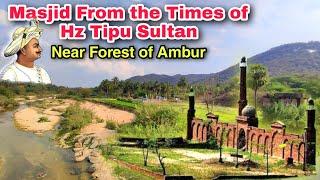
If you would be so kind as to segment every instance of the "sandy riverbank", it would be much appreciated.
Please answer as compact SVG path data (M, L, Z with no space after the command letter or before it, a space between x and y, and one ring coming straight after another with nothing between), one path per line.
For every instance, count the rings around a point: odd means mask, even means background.
M14 114L14 118L16 126L20 129L37 133L41 133L54 129L55 125L60 122L60 116L58 115L52 115L46 114L42 112L39 112L39 109L33 107L29 107L18 111ZM38 122L42 117L47 118L49 122Z
M80 106L85 109L92 111L96 118L103 119L101 120L108 121L113 121L117 123L118 124L128 123L132 121L135 117L136 116L132 113L126 111L120 110L113 108L108 107L104 105L90 102L87 101L82 103L81 104Z
M49 106L45 108L41 108L32 106L19 110L14 113L14 118L16 126L23 130L38 133L42 133L46 131L53 130L56 125L60 122L62 112L64 112L67 107L77 102L69 99L64 100L46 99L47 103ZM104 121L101 123L93 123L83 128L82 133L84 134L95 133L101 140L112 132L105 128L105 121L113 121L119 124L128 123L132 121L136 116L132 113L108 107L103 105L85 101L80 103L81 108L87 109L93 112L95 119L99 119ZM48 119L48 122L38 122L42 116ZM95 120L92 122L96 122Z
M73 101L66 100L59 102L57 100L47 99L46 101L50 102L52 104L46 108L41 108L30 105L32 106L30 106L16 111L13 116L14 118L15 124L18 128L23 130L40 134L46 131L54 130L55 126L60 122L62 113L72 102ZM45 118L49 121L45 122L39 122L40 118ZM45 99L40 99L43 100Z

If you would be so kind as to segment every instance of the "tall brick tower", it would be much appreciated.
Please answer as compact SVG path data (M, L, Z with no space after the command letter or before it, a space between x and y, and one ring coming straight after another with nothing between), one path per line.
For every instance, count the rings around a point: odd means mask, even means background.
M306 163L308 164L315 165L316 163L316 130L314 125L315 123L315 114L314 101L310 98L308 101L307 115L307 119L306 138L307 143L306 148Z
M189 107L187 117L187 140L191 140L192 138L192 121L195 116L195 96L193 88L191 87L189 95Z
M240 64L240 100L238 102L239 105L238 114L240 116L242 115L242 111L243 109L247 104L247 97L246 80L246 71L247 67L246 58L244 57L242 57Z

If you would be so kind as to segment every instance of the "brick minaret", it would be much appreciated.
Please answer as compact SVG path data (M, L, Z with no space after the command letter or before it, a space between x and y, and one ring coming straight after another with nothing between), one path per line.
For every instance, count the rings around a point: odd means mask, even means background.
M306 150L306 163L308 164L315 165L316 163L316 130L314 125L315 123L315 113L314 102L311 98L308 100L307 119L306 138L307 143Z
M244 57L242 57L240 64L240 100L238 102L239 105L238 114L240 116L242 115L242 111L243 109L247 104L247 98L246 81L246 71L247 67L246 58Z
M191 140L192 138L192 121L195 116L195 97L194 93L193 88L190 89L189 98L189 106L187 118L187 140Z

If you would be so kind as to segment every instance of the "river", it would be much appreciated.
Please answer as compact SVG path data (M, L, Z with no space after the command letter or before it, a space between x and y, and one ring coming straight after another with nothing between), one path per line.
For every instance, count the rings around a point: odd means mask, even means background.
M73 152L69 149L62 149L56 146L56 143L52 140L53 136L53 132L49 132L39 136L29 132L25 132L18 129L15 127L13 119L13 111L8 112L0 112L0 179L16 180L39 179L52 179L56 180L73 179L89 179L89 174L85 172L88 165L87 162L74 163L73 158ZM22 105L20 108L24 108Z

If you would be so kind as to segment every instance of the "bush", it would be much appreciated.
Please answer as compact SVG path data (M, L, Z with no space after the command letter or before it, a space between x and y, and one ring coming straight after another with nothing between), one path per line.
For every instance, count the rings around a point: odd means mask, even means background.
M302 133L305 126L306 118L306 112L305 114L306 109L305 106L301 105L298 108L294 105L285 105L281 102L277 103L275 103L269 106L263 107L262 106L263 115L263 119L268 121L270 122L281 121L287 125L289 131L291 130L297 133Z
M213 136L209 136L211 137L207 140L206 144L207 148L212 149L218 149L219 146L217 145L217 141L215 137Z
M171 126L176 125L177 119L177 115L178 113L173 110L174 109L168 107L164 107L153 105L144 105L137 109L136 116L134 123L135 124L146 126L147 125L151 125L156 127L160 125L166 125Z
M117 126L116 123L110 120L106 121L106 126L104 126L108 129L112 130L116 130Z
M15 94L13 93L14 92L4 87L0 87L0 95L2 95L10 99L10 98L14 98Z
M76 104L72 106L69 106L66 110L62 115L65 119L62 121L61 125L62 129L71 130L79 130L86 125L92 122L93 117L93 113L91 111L84 109L81 108L79 104Z
M303 106L302 105L298 107L294 105L286 105L281 102L279 102L262 108L263 112L263 116L265 120L273 121L276 120L284 121L286 122L295 120L294 121L302 120L304 117L306 108Z
M1 108L1 107L5 109L6 110L10 110L16 107L17 105L18 107L18 103L12 98L9 98L5 96L1 95L0 96L0 110Z
M118 133L123 137L128 137L147 138L172 138L177 137L177 131L182 131L176 126L172 126L160 125L156 127L151 125L147 125L145 126L137 124L121 124L118 129Z
M38 121L39 123L46 122L50 122L48 118L49 117L43 117L45 116L41 117L40 117Z

